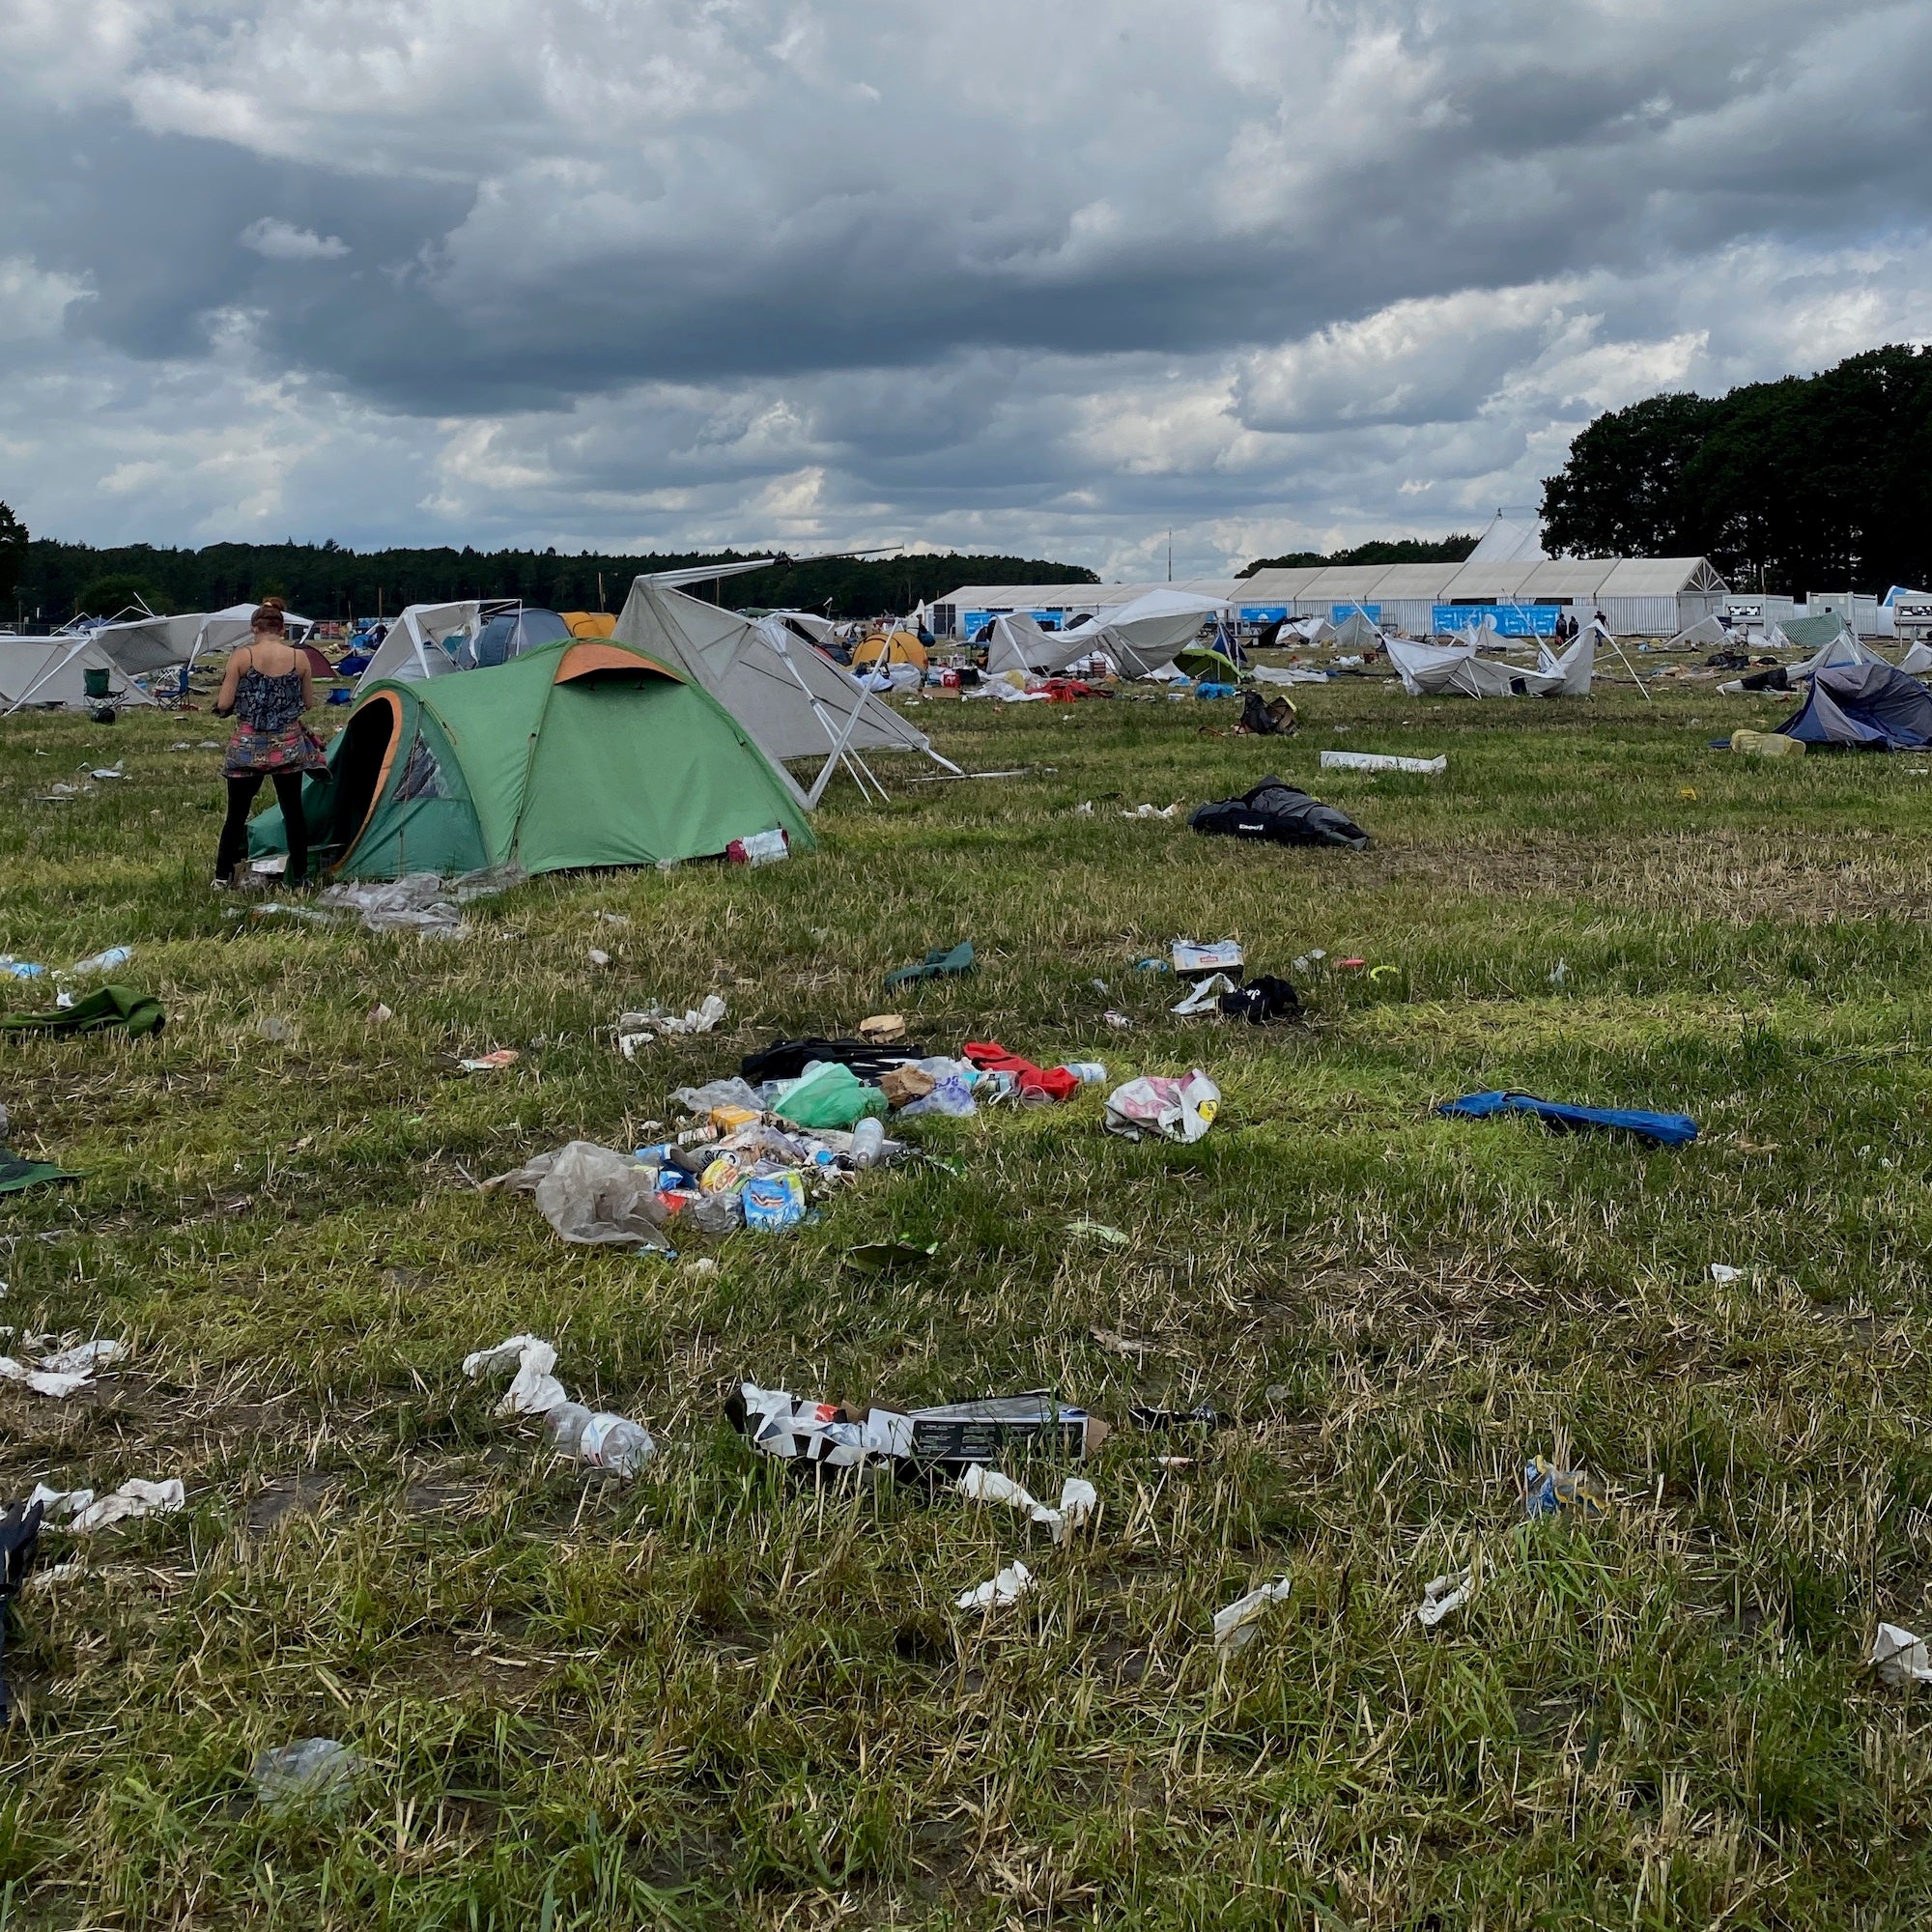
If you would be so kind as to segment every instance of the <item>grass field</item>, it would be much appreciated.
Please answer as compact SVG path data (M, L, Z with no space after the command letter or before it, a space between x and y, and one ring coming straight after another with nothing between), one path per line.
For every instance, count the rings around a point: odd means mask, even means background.
M1231 705L920 706L913 714L960 762L1024 779L895 787L879 811L834 792L819 854L785 866L545 879L471 907L469 938L435 942L240 919L205 887L218 818L210 718L12 719L0 738L0 950L59 965L120 941L170 1015L159 1039L0 1043L14 1146L85 1170L82 1182L0 1200L6 1321L27 1332L126 1337L128 1361L70 1404L0 1388L0 1492L180 1475L187 1510L42 1551L85 1562L27 1591L7 1658L25 1713L0 1747L0 1924L600 1927L611 1926L1910 1926L1932 1909L1932 1736L1925 1706L1862 1667L1875 1621L1932 1622L1930 759L1839 756L1766 766L1706 748L1782 702L1607 686L1588 703L1424 701L1360 679L1297 693L1307 728L1285 748L1199 730ZM778 1036L854 1027L891 967L970 935L982 967L895 1000L934 1051L990 1037L1037 1059L1214 1075L1225 1109L1196 1147L1133 1146L1101 1132L1100 1100L919 1126L933 1163L869 1176L792 1236L689 1242L676 1264L565 1248L528 1206L468 1185L577 1135L632 1147L676 1087ZM904 1488L814 1491L747 1453L718 1412L741 1379L902 1405L1044 1383L1122 1425L1097 1460L1098 1530L1062 1551L1014 1515ZM458 1373L463 1353L526 1327L554 1339L571 1390L646 1421L664 1453L634 1485L586 1485ZM1258 972L1318 948L1397 970L1308 978L1311 1024L1266 1031L1169 1018L1175 981L1131 970L1177 936L1241 938ZM1347 808L1376 836L1366 854L1242 847L1118 811L1241 790L1271 769ZM1704 1131L1687 1151L1431 1117L1432 1102L1495 1086L1693 1114ZM313 1734L352 1744L367 1775L339 1815L277 1818L251 1803L252 1754ZM1538 1453L1598 1472L1618 1501L1607 1520L1521 1521L1520 1467ZM727 1000L724 1030L620 1060L609 1033L620 1008ZM1208 1402L1232 1420L1181 1469L1126 1421L1132 1401ZM1207 1633L1218 1605L1280 1574L1294 1591L1245 1653L1218 1658ZM1314 777L1325 745L1450 755L1442 778ZM842 1264L844 1249L891 1235L939 1247L929 1271L873 1280ZM1040 1579L1021 1605L983 1620L952 1601L1018 1554ZM1431 1636L1411 1614L1428 1577L1473 1561L1477 1595ZM120 755L128 775L63 804L35 797ZM452 1056L520 1047L507 1073L460 1078ZM1081 1217L1125 1231L1123 1248L1066 1232Z

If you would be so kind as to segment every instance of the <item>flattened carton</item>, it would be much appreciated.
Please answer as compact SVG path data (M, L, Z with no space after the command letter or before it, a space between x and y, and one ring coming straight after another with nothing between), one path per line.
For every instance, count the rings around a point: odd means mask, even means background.
M1047 1391L1031 1391L1008 1396L982 1398L912 1411L904 1419L911 1425L906 1454L916 1462L997 1464L1009 1451L1081 1458L1106 1435L1108 1426L1083 1409L1057 1404Z

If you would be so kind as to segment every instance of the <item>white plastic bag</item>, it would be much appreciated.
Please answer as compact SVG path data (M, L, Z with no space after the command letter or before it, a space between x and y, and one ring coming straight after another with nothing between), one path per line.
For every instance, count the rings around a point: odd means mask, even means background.
M1221 1097L1220 1089L1198 1067L1182 1079L1164 1076L1145 1076L1117 1088L1107 1098L1104 1123L1109 1130L1136 1140L1152 1133L1179 1143L1190 1143L1203 1137L1215 1119Z

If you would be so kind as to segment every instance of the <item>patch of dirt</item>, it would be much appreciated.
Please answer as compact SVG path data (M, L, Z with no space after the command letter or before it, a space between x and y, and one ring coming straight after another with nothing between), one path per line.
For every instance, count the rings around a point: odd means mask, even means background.
M332 1474L309 1470L270 1478L248 1502L243 1519L244 1531L251 1536L265 1536L289 1520L321 1514L331 1496L339 1492L340 1480Z

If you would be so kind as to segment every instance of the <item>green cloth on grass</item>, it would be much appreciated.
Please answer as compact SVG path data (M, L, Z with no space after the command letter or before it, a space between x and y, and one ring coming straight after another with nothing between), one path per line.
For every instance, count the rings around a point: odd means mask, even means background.
M0 1194L14 1193L47 1182L81 1179L77 1173L65 1170L52 1163L32 1161L14 1155L0 1147Z
M37 1032L64 1035L124 1029L130 1038L159 1033L166 1018L158 998L112 983L99 988L70 1007L42 1013L0 1016L0 1032Z
M929 951L923 962L895 970L886 977L884 986L889 990L907 982L937 977L944 974L957 974L974 970L977 962L972 941L966 940L949 951L936 948Z

